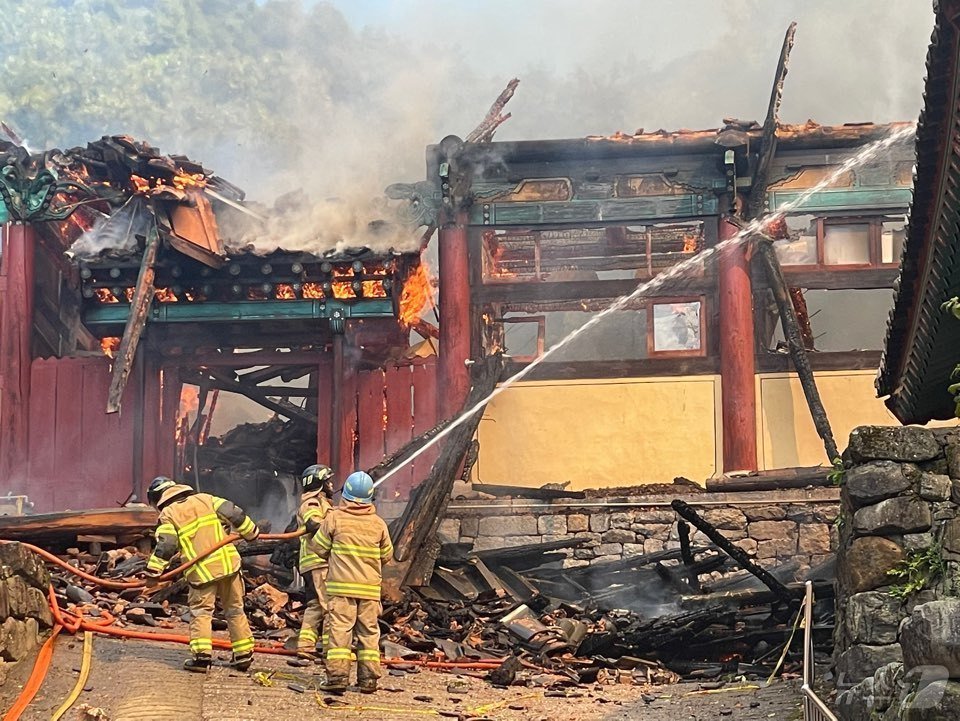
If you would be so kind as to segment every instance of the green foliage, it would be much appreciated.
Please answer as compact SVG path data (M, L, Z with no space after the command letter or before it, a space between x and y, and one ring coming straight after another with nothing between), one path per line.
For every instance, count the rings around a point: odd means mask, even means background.
M946 563L943 557L940 545L935 544L927 548L911 552L906 559L900 562L895 568L888 571L887 575L901 580L901 583L894 585L890 591L890 595L899 598L906 598L917 592L930 587L942 577L946 571Z
M843 483L845 475L845 469L841 458L837 457L832 462L833 470L828 473L827 478L835 486L841 486Z
M842 509L838 514L834 521L834 526L837 528L838 532L843 530L846 522L846 519Z

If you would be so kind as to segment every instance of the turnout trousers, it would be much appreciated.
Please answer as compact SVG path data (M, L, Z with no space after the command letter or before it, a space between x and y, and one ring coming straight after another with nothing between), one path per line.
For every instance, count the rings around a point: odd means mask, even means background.
M219 597L226 619L233 652L235 656L252 652L254 647L254 641L250 627L243 608L244 587L240 573L235 573L212 582L198 586L191 586L188 593L188 603L191 611L190 632L190 648L194 656L212 654L212 622L216 601Z
M351 668L351 643L355 635L357 642L358 682L381 678L378 621L381 610L380 600L365 599L337 596L330 596L329 601L328 623L329 627L329 645L326 655L326 666L328 681L341 680L348 681Z
M304 573L303 577L307 602L304 612L300 631L298 637L297 650L315 654L318 640L321 642L322 652L326 653L329 643L329 632L327 619L329 603L325 587L326 581L327 567L323 566Z

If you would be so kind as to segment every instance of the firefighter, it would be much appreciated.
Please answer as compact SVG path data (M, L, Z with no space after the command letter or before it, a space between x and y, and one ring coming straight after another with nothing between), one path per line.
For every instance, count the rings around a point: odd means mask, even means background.
M375 693L380 674L379 624L382 572L382 564L392 558L393 548L386 524L376 513L373 503L373 479L366 472L355 472L347 478L342 491L342 502L326 516L320 529L315 536L319 556L329 560L326 588L329 604L327 619L329 644L326 654L327 680L321 689L342 695L348 684L351 665L351 642L355 635L357 642L357 678L360 692Z
M307 601L298 638L297 654L300 659L323 663L323 654L317 654L318 632L324 652L327 645L327 632L325 622L328 606L325 584L327 573L327 562L318 555L313 537L319 529L323 519L331 508L333 493L333 471L325 465L311 465L303 471L300 477L302 492L297 518L298 529L307 533L300 538L299 569L304 581Z
M255 523L231 501L208 494L195 492L191 487L161 476L153 480L147 492L148 501L159 510L159 524L156 530L156 546L147 564L147 579L159 577L178 550L184 562L203 557L184 573L189 585L188 602L191 613L190 632L190 649L193 655L182 664L186 670L203 673L209 669L212 659L212 621L215 603L219 599L226 618L233 652L231 666L244 672L252 665L254 640L243 606L244 587L240 572L241 558L232 542L208 555L203 554L225 538L225 526L231 526L247 541L253 541L261 533Z

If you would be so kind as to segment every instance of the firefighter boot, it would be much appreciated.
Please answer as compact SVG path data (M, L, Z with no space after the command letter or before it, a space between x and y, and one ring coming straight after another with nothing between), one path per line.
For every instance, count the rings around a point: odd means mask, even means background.
M358 687L360 692L366 694L372 694L376 692L378 683L376 678L368 678L359 680Z
M348 680L346 677L332 676L328 675L326 679L322 685L320 685L319 690L323 692L338 695L344 694L348 685Z
M252 652L244 652L237 654L236 652L233 656L230 666L235 669L244 672L248 670L252 665L254 656Z
M183 668L188 671L199 673L206 673L209 669L211 665L212 659L211 655L203 653L199 653L184 661Z

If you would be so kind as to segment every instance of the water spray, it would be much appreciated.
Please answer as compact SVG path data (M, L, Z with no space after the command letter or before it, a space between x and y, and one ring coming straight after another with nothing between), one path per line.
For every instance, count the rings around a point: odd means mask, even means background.
M897 142L914 134L915 126L911 123L864 147L855 155L849 158L819 182L782 206L775 212L760 219L755 219L742 228L736 235L696 254L672 267L649 281L641 284L630 293L616 299L610 305L548 349L540 356L514 375L501 382L491 393L463 412L439 433L374 483L374 489L391 477L410 462L424 453L465 422L492 400L515 383L521 380L551 356L588 330L599 324L608 316L623 309L642 295L661 286L684 273L690 268L723 250L739 245L755 235L760 234L771 224L784 218L786 214L799 207L817 193L831 185L846 173L872 160Z

